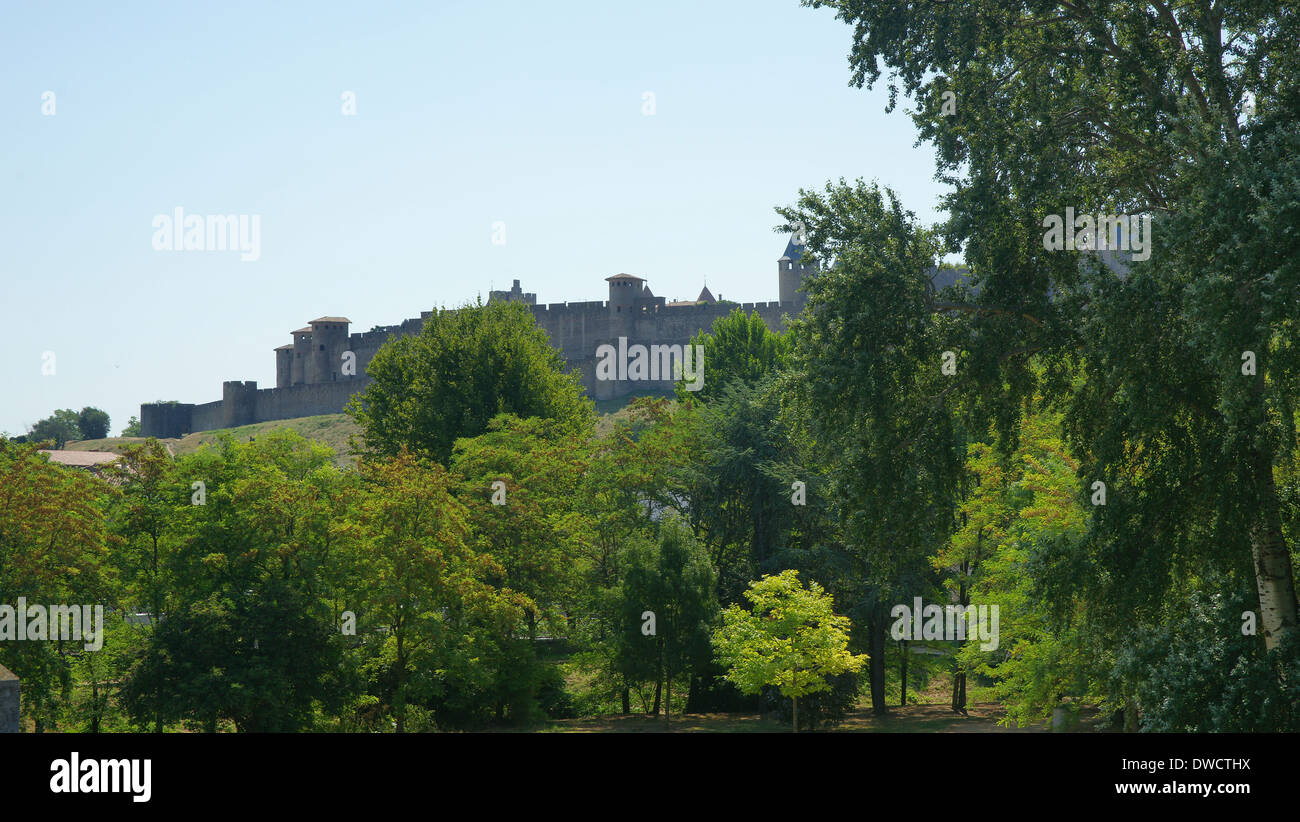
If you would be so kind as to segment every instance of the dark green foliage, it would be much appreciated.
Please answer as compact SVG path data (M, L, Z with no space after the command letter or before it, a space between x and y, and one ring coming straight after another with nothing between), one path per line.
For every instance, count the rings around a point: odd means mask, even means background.
M791 448L788 428L779 417L779 396L770 377L757 386L737 379L683 419L694 428L698 443L679 473L683 494L690 502L688 513L719 574L719 601L724 605L738 602L752 579L778 569L773 556L785 545L800 509L791 502L793 480L811 481L811 473L798 468Z
M575 717L573 696L568 689L561 669L554 665L545 665L543 669L543 676L539 689L537 699L539 708L549 719L563 719Z
M68 441L102 439L108 436L110 425L110 416L100 409L88 406L82 409L79 413L70 409L58 409L49 417L41 420L31 427L27 437L33 442L45 440L51 440L56 448L62 448Z
M523 304L510 302L466 306L454 311L439 310L427 319L419 336L395 337L384 345L366 368L373 381L366 391L354 397L347 410L361 427L364 447L369 454L391 456L406 448L445 463L457 438L477 436L487 430L488 422L499 414L555 419L575 432L588 430L594 419L594 410L574 376L564 372L563 360Z
M1270 731L1300 732L1300 647L1289 641L1265 655L1258 637L1242 635L1242 612L1249 609L1246 595L1194 592L1185 602L1186 610L1159 626L1132 632L1131 643L1116 656L1115 685L1131 693L1142 731L1231 733Z
M623 579L619 599L620 627L619 644L619 670L630 679L664 681L682 674L707 672L712 659L710 632L717 617L716 574L703 548L686 525L674 515L661 522L657 540L635 539L629 545L622 561ZM646 611L654 614L655 634L643 633Z
M1263 646L1277 650L1297 628L1294 537L1286 481L1295 475L1296 390L1300 385L1295 326L1300 295L1300 70L1300 19L1286 6L1264 2L1232 5L1067 4L1050 9L1035 2L988 0L899 6L855 0L808 3L832 8L854 28L850 60L856 84L873 83L888 72L891 97L904 90L918 103L912 116L922 138L934 144L939 175L953 185L943 237L949 250L962 250L978 292L959 288L928 302L930 310L963 318L954 330L967 430L983 432L991 419L1003 453L1014 451L1024 411L1044 401L1064 410L1064 429L1078 468L1078 496L1087 501L1095 481L1107 483L1107 504L1094 506L1083 540L1041 545L1027 570L1061 631L1083 631L1097 659L1129 653L1134 626L1178 644L1186 579L1216 580L1210 590L1246 592L1240 609L1258 612ZM1154 236L1149 261L1137 260L1120 276L1087 255L1044 248L1044 217L1075 213L1152 215ZM1234 649L1233 626L1214 619L1194 654L1190 645L1157 665L1205 700L1213 686L1186 680L1176 669L1195 655L1210 669L1264 670L1256 652ZM861 234L859 227L829 220L830 235L848 243ZM1148 686L1143 666L1129 662L1127 694ZM1189 713L1170 706L1166 728L1189 722ZM1277 724L1259 710L1243 726Z
M110 416L101 409L87 406L82 409L78 415L78 427L82 439L90 440L107 438L110 427Z
M828 730L842 723L849 712L855 709L862 687L861 673L849 672L829 677L830 690L801 696L799 703L800 730ZM761 693L760 705L763 712L777 717L783 724L791 722L793 717L793 700L782 697L778 688L768 687Z
M785 367L788 360L788 341L785 335L771 331L756 311L747 315L739 307L730 314L715 320L710 331L700 331L691 340L691 345L702 346L707 364L703 387L697 391L688 391L682 381L676 384L677 398L708 402L719 397L733 383L738 381L749 386L755 386L767 376Z
M180 607L159 625L147 650L133 666L122 690L122 702L135 722L145 727L160 715L165 722L185 721L212 732L220 721L230 721L238 731L300 731L311 722L313 701L320 700L335 709L342 694L330 681L341 659L336 634L331 627L312 618L301 594L275 582L247 596L231 599L215 596Z
M67 442L82 438L79 423L79 415L71 409L61 409L56 411L49 417L41 420L31 427L28 433L28 441L32 442L51 441L55 449L62 449Z

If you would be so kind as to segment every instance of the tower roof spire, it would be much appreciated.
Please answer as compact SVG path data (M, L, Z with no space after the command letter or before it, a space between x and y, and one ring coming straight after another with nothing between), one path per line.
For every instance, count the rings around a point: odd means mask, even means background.
M784 253L780 260L799 261L806 250L805 244L798 243L798 234L792 234L789 239Z

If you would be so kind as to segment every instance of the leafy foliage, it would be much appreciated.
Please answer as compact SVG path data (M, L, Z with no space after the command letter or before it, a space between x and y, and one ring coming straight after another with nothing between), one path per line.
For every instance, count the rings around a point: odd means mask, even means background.
M101 409L87 406L78 413L78 429L82 439L92 440L107 438L110 427L110 416Z
M79 415L71 409L61 409L55 411L50 417L40 420L29 429L28 435L28 441L32 442L51 441L55 449L61 449L67 442L81 438L81 431L79 425Z
M848 619L833 613L831 598L815 581L805 588L799 580L797 571L788 570L776 575L767 575L754 583L746 593L752 609L734 605L722 611L723 622L712 637L719 662L728 669L726 677L746 693L756 693L768 684L777 687L783 696L792 698L794 730L798 730L797 698L829 689L828 677L858 671L866 660L865 656L852 654L848 649Z
M554 419L574 433L590 430L595 413L574 376L564 372L562 360L525 306L519 303L501 302L463 307L455 311L438 310L426 320L420 335L395 337L385 344L366 367L372 383L349 404L348 412L361 427L364 450L371 455L394 456L403 448L444 463L449 459L456 439L480 435L497 414Z

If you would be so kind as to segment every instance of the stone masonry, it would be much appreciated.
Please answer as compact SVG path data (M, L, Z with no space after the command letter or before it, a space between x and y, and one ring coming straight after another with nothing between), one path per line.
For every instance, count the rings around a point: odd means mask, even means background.
M20 682L17 676L0 664L0 733L18 733L20 729L19 719L20 699Z
M784 330L786 315L797 315L804 305L803 280L817 265L803 260L803 247L791 238L778 262L778 301L740 304L713 297L706 286L695 301L668 302L652 293L645 279L627 273L607 277L608 301L537 304L535 294L523 292L517 279L509 291L490 291L489 301L523 301L594 400L613 399L631 394L670 392L672 381L600 381L595 378L596 350L602 343L617 346L619 337L626 337L628 345L686 345L698 331L711 329L713 322L737 309L757 313L773 330ZM141 429L144 436L179 437L192 432L232 427L265 421L341 412L351 396L367 387L366 366L384 343L395 336L418 334L432 312L422 312L419 318L361 333L349 333L349 319L326 315L291 333L292 342L275 348L277 387L259 389L256 382L225 381L221 400L204 404L154 403L141 405ZM345 369L348 351L353 355L353 369ZM707 380L707 351L704 374Z

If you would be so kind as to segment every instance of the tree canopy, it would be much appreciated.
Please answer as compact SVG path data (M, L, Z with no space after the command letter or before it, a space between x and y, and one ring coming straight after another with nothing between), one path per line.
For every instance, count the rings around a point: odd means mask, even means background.
M366 368L373 382L350 402L348 411L362 428L361 443L368 454L394 456L402 447L445 463L457 438L483 434L492 418L503 413L556 420L574 432L589 430L595 414L576 377L565 372L563 361L523 303L499 302L433 312L418 335L394 337L381 348Z

